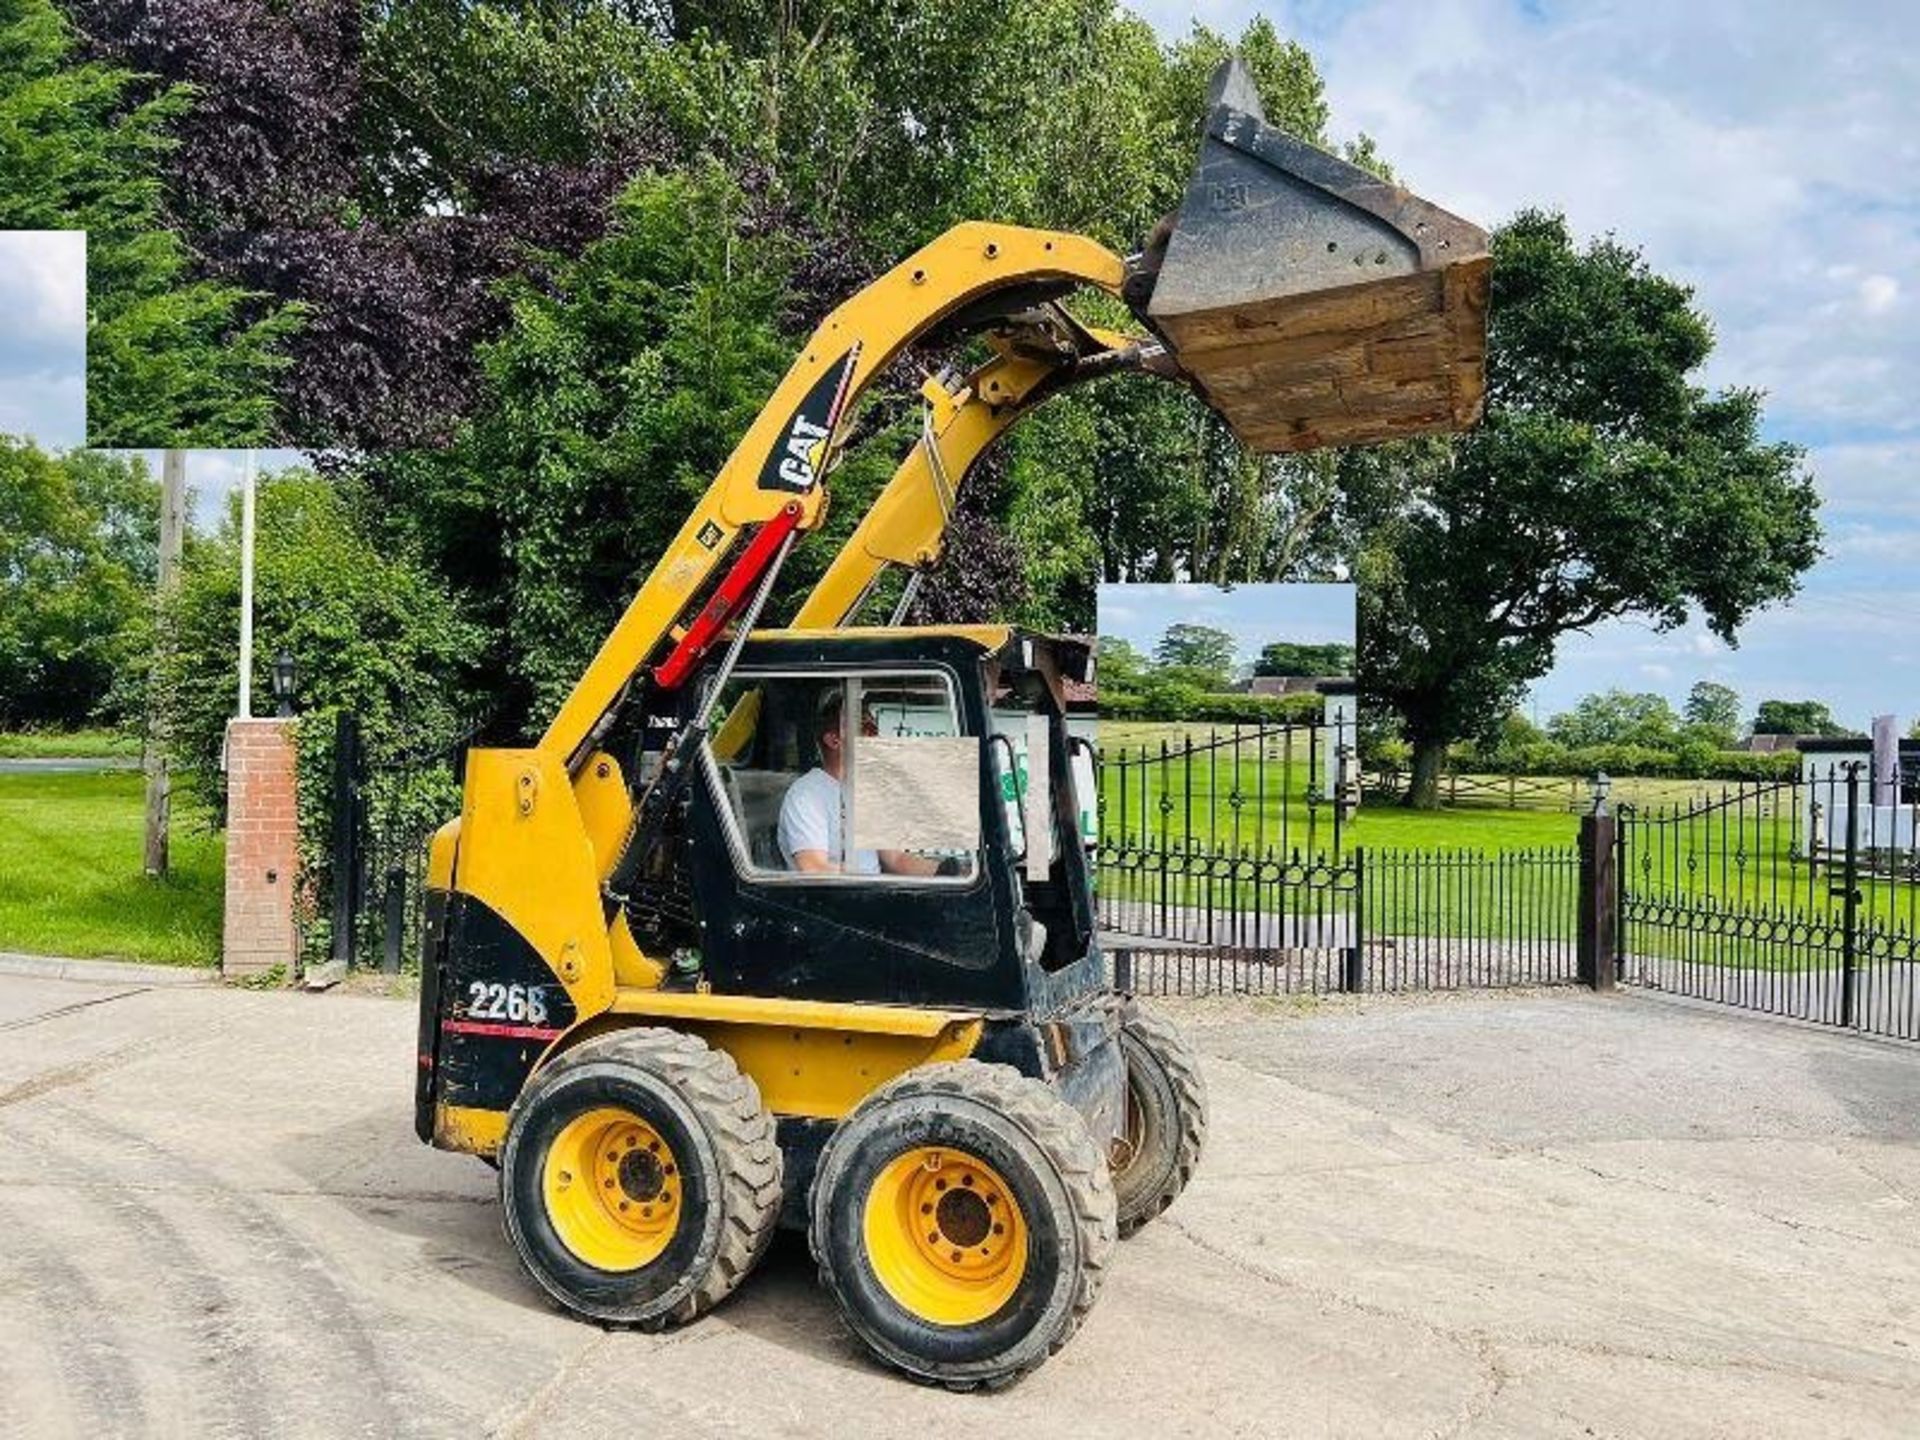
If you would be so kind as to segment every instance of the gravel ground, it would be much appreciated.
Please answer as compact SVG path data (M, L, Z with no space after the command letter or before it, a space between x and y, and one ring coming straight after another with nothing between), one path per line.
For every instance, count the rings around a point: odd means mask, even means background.
M481 1164L421 1148L409 1131L413 1010L404 999L349 993L311 995L0 974L0 1432L10 1435L455 1435L894 1436L916 1430L1204 1436L1907 1436L1920 1400L1920 1051L1646 997L1554 992L1169 1003L1202 1051L1215 1117L1203 1171L1178 1206L1122 1249L1082 1334L1034 1377L1002 1396L959 1397L915 1387L869 1364L814 1284L802 1245L786 1238L736 1299L693 1327L661 1338L601 1331L555 1313L518 1271L500 1234L491 1174Z

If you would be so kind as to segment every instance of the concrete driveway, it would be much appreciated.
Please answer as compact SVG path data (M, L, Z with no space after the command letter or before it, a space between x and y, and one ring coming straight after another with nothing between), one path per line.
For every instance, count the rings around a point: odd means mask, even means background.
M417 1145L409 1127L412 1008L397 1000L0 976L0 1432L22 1435L899 1435L904 1433L1315 1436L1912 1435L1920 1406L1920 1053L1652 999L1560 993L1279 1007L1208 1001L1179 1007L1207 1056L1216 1127L1202 1177L1170 1216L1124 1247L1095 1313L1069 1349L1009 1394L962 1398L915 1387L869 1365L814 1285L802 1243L786 1238L736 1299L690 1329L660 1338L604 1332L558 1315L520 1275L500 1234L491 1171Z

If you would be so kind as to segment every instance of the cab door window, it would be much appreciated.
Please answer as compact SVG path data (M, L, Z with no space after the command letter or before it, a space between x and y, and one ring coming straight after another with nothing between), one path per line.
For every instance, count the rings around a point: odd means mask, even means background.
M757 878L878 883L966 882L978 869L979 823L978 739L965 736L950 680L942 673L864 674L840 675L741 675L720 695L706 755L739 861Z

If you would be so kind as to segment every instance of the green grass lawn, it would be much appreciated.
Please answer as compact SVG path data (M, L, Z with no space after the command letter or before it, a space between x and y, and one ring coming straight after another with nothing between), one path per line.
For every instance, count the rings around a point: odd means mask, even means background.
M137 738L113 730L83 729L74 731L36 730L17 732L0 732L0 759L33 758L137 758L142 751Z
M218 961L223 900L224 837L209 832L203 815L176 791L171 840L172 874L163 882L149 881L142 872L143 780L137 773L0 775L0 949L76 957L108 957L184 965L211 965Z

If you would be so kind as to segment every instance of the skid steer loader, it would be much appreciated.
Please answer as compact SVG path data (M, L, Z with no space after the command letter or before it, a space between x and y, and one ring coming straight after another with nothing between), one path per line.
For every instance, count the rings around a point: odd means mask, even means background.
M997 626L914 627L855 624L888 569L922 575L939 560L958 485L995 438L1049 396L1113 371L1141 370L1194 387L1251 448L1276 452L1467 426L1480 408L1487 262L1482 231L1264 124L1246 76L1231 64L1216 79L1199 162L1179 211L1129 260L1081 236L986 223L954 227L825 318L535 746L469 752L462 813L431 842L415 1117L422 1140L496 1164L506 1233L533 1279L567 1309L601 1322L653 1328L692 1320L738 1286L782 1223L805 1230L824 1284L874 1355L919 1379L964 1389L1010 1382L1063 1345L1093 1302L1116 1242L1172 1204L1197 1166L1206 1126L1202 1077L1172 1026L1106 983L1079 820L1089 766L1064 727L1065 685L1093 676L1086 646ZM799 536L819 525L848 415L866 385L909 346L970 337L985 344L976 368L927 380L924 434L787 627L756 629L775 576ZM1081 324L1063 300L1080 286L1122 297L1146 333L1125 336Z

